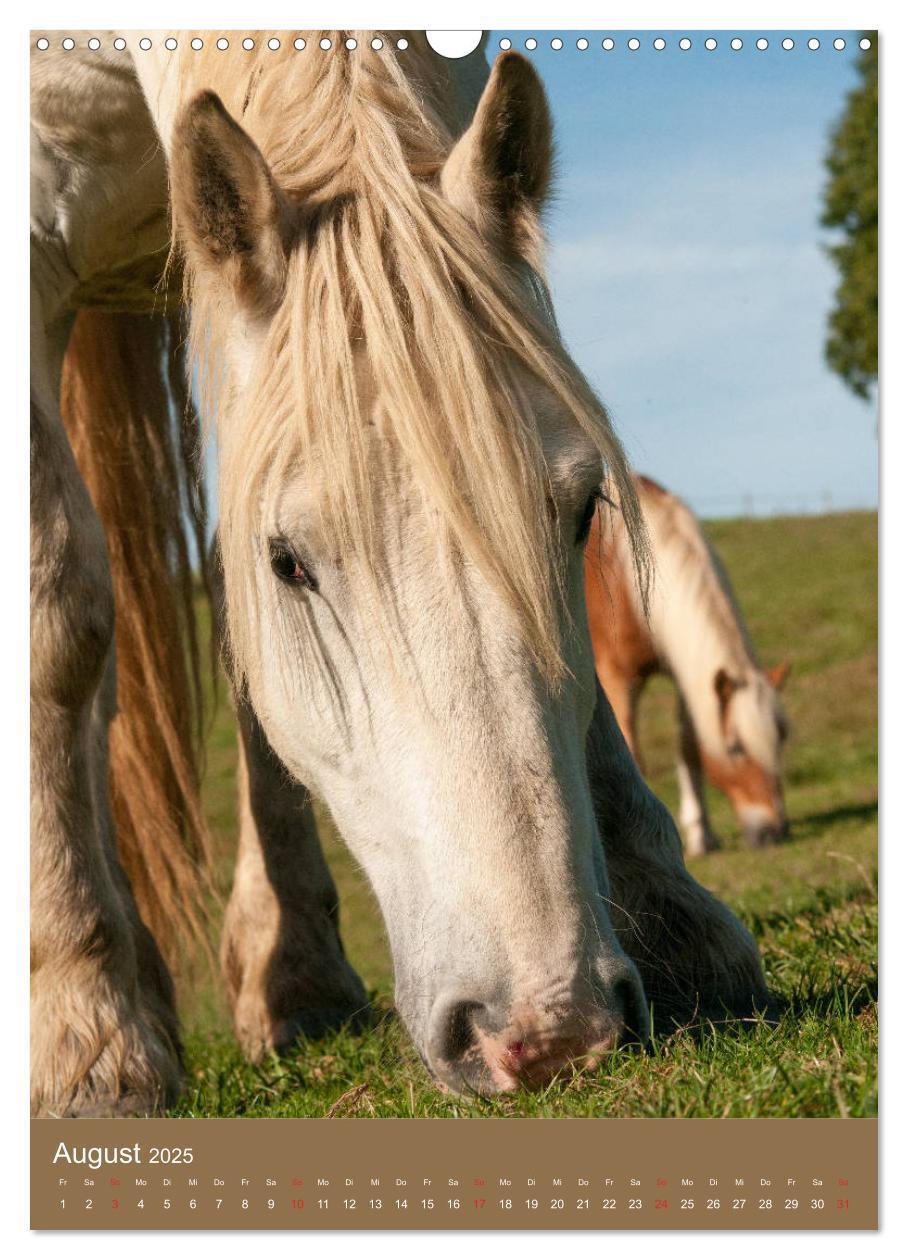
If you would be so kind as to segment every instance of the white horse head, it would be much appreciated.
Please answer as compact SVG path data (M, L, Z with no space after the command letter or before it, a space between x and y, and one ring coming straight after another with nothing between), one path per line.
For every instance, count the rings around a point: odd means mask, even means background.
M587 776L584 748L595 702L595 675L584 606L583 551L607 460L635 529L635 502L620 449L603 410L559 343L539 276L539 214L550 182L551 128L544 92L533 68L516 54L498 58L469 127L453 147L394 59L365 53L329 58L301 117L288 118L278 86L256 85L240 126L213 92L196 95L176 121L170 153L175 218L191 286L194 345L209 367L209 403L218 413L221 537L232 661L277 754L326 804L378 895L392 946L398 1007L430 1070L451 1086L490 1090L550 1079L572 1059L612 1046L645 1018L638 971L619 947L606 908L607 874Z

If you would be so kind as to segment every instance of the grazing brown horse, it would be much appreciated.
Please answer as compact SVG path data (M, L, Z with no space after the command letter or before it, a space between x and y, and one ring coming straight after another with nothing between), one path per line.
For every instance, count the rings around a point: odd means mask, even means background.
M679 692L680 742L678 766L681 823L688 857L720 847L710 824L703 784L703 774L731 800L748 844L756 847L776 842L788 832L782 789L781 753L788 727L778 694L790 670L787 662L764 672L759 666L727 576L693 514L681 500L645 476L636 476L636 488L652 546L656 582L648 617L644 614L634 577L632 558L618 513L594 522L586 552L586 594L597 672L632 754L642 768L636 729L637 706L647 679L658 671L670 675Z

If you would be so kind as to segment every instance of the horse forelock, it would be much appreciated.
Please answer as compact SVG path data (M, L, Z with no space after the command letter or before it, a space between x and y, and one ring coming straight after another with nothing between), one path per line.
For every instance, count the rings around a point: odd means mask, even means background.
M430 69L444 60L422 48L404 70L402 56L366 52L370 33L356 33L359 51L348 54L334 32L335 52L289 53L278 62L265 50L231 94L242 99L235 115L261 149L280 188L296 204L299 226L289 256L285 291L266 333L256 379L245 392L242 414L232 415L227 433L216 365L230 334L222 307L195 294L194 335L198 359L208 366L208 400L219 429L221 525L233 658L242 672L254 668L252 575L257 546L287 482L302 465L329 468L319 507L337 554L361 560L364 571L377 573L374 426L378 425L452 551L467 557L482 570L518 616L524 640L545 677L554 684L563 671L558 523L544 507L552 493L534 399L543 390L558 411L596 446L618 488L634 543L643 535L624 456L604 408L560 345L533 263L494 248L442 195L436 176L452 143L459 110L449 62L437 70L433 91ZM184 87L229 86L216 60L214 84L193 71ZM371 586L377 605L388 590L376 579ZM363 412L364 382L373 402L370 416Z
M753 670L740 694L733 702L735 706L735 719L739 736L748 754L765 770L772 774L780 774L781 731L784 721L780 702L771 684L762 675L759 670Z

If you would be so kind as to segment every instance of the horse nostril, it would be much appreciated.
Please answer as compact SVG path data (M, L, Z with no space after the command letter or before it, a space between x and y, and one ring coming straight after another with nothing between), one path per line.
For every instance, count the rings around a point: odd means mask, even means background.
M443 1004L435 1016L431 1039L431 1052L433 1058L449 1065L457 1065L467 1058L476 1048L478 1028L488 1024L488 1012L484 1004L475 1001L461 1000Z
M454 1062L465 1055L475 1042L475 1027L473 1023L473 1014L482 1007L478 1004L463 1002L455 1005L449 1013L446 1040L447 1056Z
M644 1039L648 1022L648 1010L641 980L636 972L629 972L614 984L614 1005L622 1020L622 1026L618 1040L623 1044Z

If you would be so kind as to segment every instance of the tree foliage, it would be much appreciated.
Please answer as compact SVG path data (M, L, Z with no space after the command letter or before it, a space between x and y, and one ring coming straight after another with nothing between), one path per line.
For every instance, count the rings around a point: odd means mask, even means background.
M834 306L829 316L825 353L828 364L857 396L868 398L878 372L877 320L878 316L878 74L877 39L874 34L869 48L861 52L857 65L860 83L848 96L844 110L832 134L825 161L828 174L821 224L838 231L838 239L827 248L840 274Z

